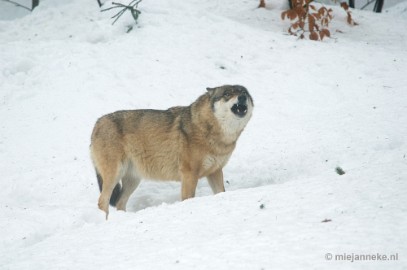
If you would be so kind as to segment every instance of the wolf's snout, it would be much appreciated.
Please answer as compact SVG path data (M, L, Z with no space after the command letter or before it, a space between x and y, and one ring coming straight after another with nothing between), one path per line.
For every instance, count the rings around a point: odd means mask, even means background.
M247 100L247 96L245 95L242 95L238 96L238 103L243 104L245 104Z
M233 113L239 117L244 117L246 114L248 110L247 101L247 96L243 94L238 96L238 101L237 103L233 105L231 109Z

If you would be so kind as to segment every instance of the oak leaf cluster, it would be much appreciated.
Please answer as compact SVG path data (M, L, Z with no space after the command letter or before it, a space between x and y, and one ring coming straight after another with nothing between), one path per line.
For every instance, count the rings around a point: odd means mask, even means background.
M333 10L324 6L318 8L312 4L313 0L291 0L292 8L282 12L281 17L284 21L286 19L290 20L291 24L287 32L302 39L307 37L311 40L322 40L326 37L330 38L331 34L329 26L333 18ZM349 7L345 1L340 4L347 14L347 22L352 25L358 25L353 19Z

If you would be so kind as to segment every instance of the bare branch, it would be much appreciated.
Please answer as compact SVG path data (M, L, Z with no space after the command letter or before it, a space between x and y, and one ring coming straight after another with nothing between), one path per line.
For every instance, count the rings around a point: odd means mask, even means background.
M18 3L11 0L3 0L1 1L7 2L11 4L14 4L15 6L23 8L27 10L32 11L32 9Z
M112 24L113 24L123 15L126 10L128 10L131 12L132 16L136 23L139 15L142 12L137 9L138 5L142 0L134 0L127 5L125 5L120 3L112 2L112 7L101 10L103 12L114 9L119 8L121 8L121 10L113 16L110 18L115 19Z

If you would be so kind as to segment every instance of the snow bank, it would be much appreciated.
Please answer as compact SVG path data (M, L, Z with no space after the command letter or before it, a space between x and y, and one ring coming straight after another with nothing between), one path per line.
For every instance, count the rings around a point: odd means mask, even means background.
M387 14L353 11L354 18L361 25L354 27L346 25L344 11L334 7L335 20L332 25L333 38L322 42L300 41L285 33L289 23L279 20L283 1L271 2L268 9L256 9L257 1L144 1L139 6L142 12L138 25L131 33L125 34L132 17L124 17L112 27L109 14L99 12L96 1L44 1L31 15L11 21L0 21L0 169L3 179L0 183L0 269L60 268L97 269L189 269L193 268L242 269L344 269L406 269L406 258L407 166L407 109L406 78L407 62L405 18ZM209 87L228 83L243 84L248 88L255 100L254 115L238 143L237 149L225 169L226 193L213 197L205 180L200 182L195 199L179 203L179 183L143 182L130 200L127 214L112 210L108 222L97 208L98 189L88 152L91 130L98 116L120 109L159 108L189 104ZM398 254L397 261L335 261L335 254ZM339 166L346 172L340 177L334 170ZM327 253L334 255L333 260L326 260Z
M398 3L395 5L391 7L390 7L384 11L386 13L395 17L401 17L405 19L407 19L407 1L403 1L405 2Z

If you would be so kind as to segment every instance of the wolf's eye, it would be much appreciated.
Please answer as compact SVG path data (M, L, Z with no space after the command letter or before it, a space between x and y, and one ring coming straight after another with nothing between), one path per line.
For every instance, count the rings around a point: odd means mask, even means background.
M229 97L230 99L231 95L229 92L225 92L224 95L224 97L228 99Z

